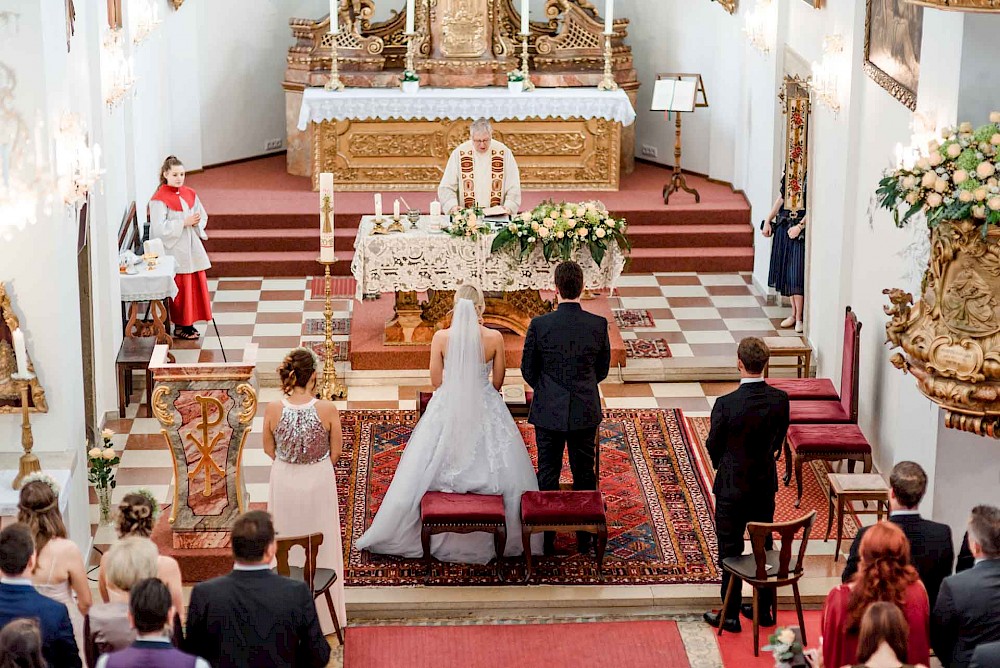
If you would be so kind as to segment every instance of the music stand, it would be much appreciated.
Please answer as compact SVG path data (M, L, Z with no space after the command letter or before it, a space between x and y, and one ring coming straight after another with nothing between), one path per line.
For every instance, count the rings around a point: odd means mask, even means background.
M651 110L658 111L674 112L676 116L675 129L674 165L670 183L664 186L663 191L664 204L669 204L669 198L672 193L681 190L693 194L696 203L700 203L700 195L697 190L688 186L681 168L681 144L682 113L694 112L695 108L708 106L707 96L701 75L694 73L658 73L654 87Z

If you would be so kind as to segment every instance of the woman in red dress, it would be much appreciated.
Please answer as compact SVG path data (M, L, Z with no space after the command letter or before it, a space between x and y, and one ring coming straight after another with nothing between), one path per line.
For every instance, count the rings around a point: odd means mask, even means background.
M912 664L929 665L929 602L926 591L915 569L910 563L910 548L908 540L902 530L892 522L884 521L873 526L865 533L859 548L860 560L859 569L850 583L838 586L830 591L824 605L822 621L822 647L825 667L837 668L857 663L859 631L862 617L870 604L881 601L893 603L901 609L908 625L907 661Z
M197 339L199 334L193 323L213 319L205 271L211 266L202 241L207 239L205 232L208 216L194 190L184 186L185 170L181 161L174 156L167 156L160 171L160 186L149 202L150 236L162 240L167 254L175 258L177 294L172 300L170 312L175 337L190 340Z

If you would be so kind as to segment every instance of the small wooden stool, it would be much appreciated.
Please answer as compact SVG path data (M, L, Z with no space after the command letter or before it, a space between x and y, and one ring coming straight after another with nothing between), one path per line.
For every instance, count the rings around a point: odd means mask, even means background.
M424 494L421 501L421 539L423 550L423 558L430 574L432 559L430 545L431 535L441 533L462 533L485 532L493 534L496 556L496 570L498 579L503 582L505 578L501 567L507 539L505 507L502 495L465 494L431 491Z
M796 368L797 378L808 378L810 374L812 351L811 346L800 337L791 336L787 337L764 337L763 341L769 348L771 358L782 357L793 357L797 359L795 365L785 365L774 368ZM770 364L766 364L764 371L764 377L768 376Z
M888 517L889 507L889 487L881 475L870 473L855 474L829 473L829 492L828 523L825 541L829 539L834 515L834 497L836 497L836 507L837 523L835 553L835 563L839 558L842 536L844 510L849 504L855 514L876 514L878 521L882 520L883 511ZM875 509L858 510L853 507L853 501L875 501Z
M144 370L146 375L146 397L147 405L151 406L152 384L152 374L148 369L154 347L157 343L157 336L148 336L144 337L124 337L116 361L117 383L119 406L119 417L125 419L125 409L132 394L132 371L139 369Z
M527 491L522 494L521 505L522 541L527 570L526 581L530 581L533 574L533 563L530 544L530 538L533 533L549 531L576 531L588 532L596 535L596 543L595 547L598 576L603 581L603 562L608 536L605 506L602 493L598 490L591 491Z

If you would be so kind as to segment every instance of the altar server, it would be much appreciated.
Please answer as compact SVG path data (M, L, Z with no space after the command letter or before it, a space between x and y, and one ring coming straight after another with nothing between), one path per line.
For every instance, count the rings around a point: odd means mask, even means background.
M199 321L209 321L213 318L205 271L212 267L202 241L208 239L205 231L208 215L194 190L183 185L185 180L185 168L176 156L167 156L160 170L160 186L149 203L150 237L162 239L167 254L173 256L176 262L176 282L179 292L172 300L170 312L175 337L188 340L198 339L199 331L192 325Z
M473 123L470 129L470 139L457 147L450 156L438 189L438 198L444 211L449 212L477 206L487 209L502 206L511 215L517 213L521 202L521 191L519 169L510 149L502 143L492 139L492 127L489 119L481 118Z

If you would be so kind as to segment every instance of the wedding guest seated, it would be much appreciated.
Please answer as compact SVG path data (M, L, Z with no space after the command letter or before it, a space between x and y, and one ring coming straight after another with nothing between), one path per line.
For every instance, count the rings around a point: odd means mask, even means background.
M0 607L0 627L15 619L28 617L38 620L42 639L42 652L49 666L63 668L80 668L82 664L66 605L51 599L38 592L32 583L31 576L36 564L35 547L30 529L24 523L14 523L0 531Z
M77 646L82 649L83 643L83 619L92 604L92 596L87 577L82 554L76 544L70 540L58 505L59 489L54 480L47 476L38 474L28 477L20 490L18 521L27 525L31 531L37 555L36 565L30 576L37 592L66 605L69 613Z
M979 644L974 650L970 664L970 668L991 668L1000 666L1000 641Z
M169 632L165 630L176 617L169 589L157 577L139 581L132 589L129 599L129 619L136 633L136 640L129 647L101 657L96 668L162 668L211 668L207 661L179 650L172 645ZM260 663L248 663L244 665L268 665Z
M981 505L973 508L968 525L968 543L976 564L970 569L944 579L933 613L932 640L936 654L946 668L968 668L977 645L1000 640L1000 508Z
M49 668L42 652L42 640L39 625L34 619L17 619L10 622L0 630L0 668Z
M889 497L890 509L889 520L901 528L909 541L911 553L911 563L916 569L927 591L930 604L933 608L941 582L946 577L951 575L954 553L950 526L920 517L918 507L927 488L927 475L920 465L911 461L901 461L893 467L889 478L890 490ZM859 545L867 530L866 526L860 530L852 543L846 565L842 575L842 582L848 582L857 571Z
M118 505L117 512L117 533L119 538L134 537L145 539L156 549L150 538L158 517L159 508L157 502L148 491L140 490L135 493L126 494ZM183 619L184 609L181 572L176 560L170 556L158 555L156 577L166 584L171 593L173 605ZM111 601L107 585L106 570L107 553L102 557L98 574L98 586L103 602Z
M158 551L156 547L150 540L139 537L127 537L112 546L102 559L104 571L106 590L109 595L109 602L95 605L90 610L85 621L85 658L88 666L93 667L100 655L127 648L135 639L135 633L128 618L128 604L131 590L135 584L146 579L156 577Z
M327 666L331 648L321 631L312 595L305 583L276 575L270 567L276 553L275 533L270 515L262 511L250 511L237 518L231 532L231 543L235 564L232 573L195 585L192 591L189 606L185 647L208 660L214 668L243 668L247 666L291 667L302 668Z
M877 602L871 604L862 617L858 639L857 662L853 668L926 668L921 664L907 663L909 627L903 614L899 607L893 603L885 602Z
M955 572L958 573L971 568L975 565L975 558L972 554L969 545L969 538L967 530L963 537L962 541L956 561Z
M930 609L926 591L915 568L910 563L910 545L903 531L895 523L884 521L871 526L860 543L858 573L849 583L840 585L829 591L822 614L823 665L838 667L852 664L858 654L860 625L863 615L871 604L882 601L893 604L901 609L909 628L906 656L911 663L929 665L929 623Z

